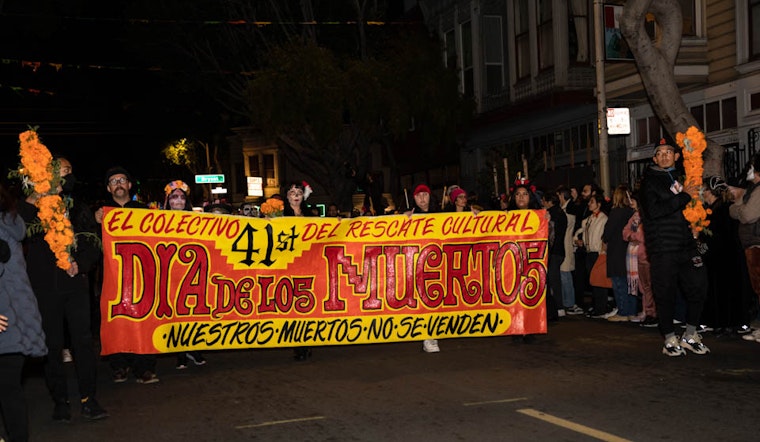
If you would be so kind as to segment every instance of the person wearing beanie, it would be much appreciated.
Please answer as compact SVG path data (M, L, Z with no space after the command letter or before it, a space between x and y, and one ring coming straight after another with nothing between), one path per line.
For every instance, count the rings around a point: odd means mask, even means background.
M468 196L466 191L460 187L457 187L450 192L449 197L450 200L443 211L450 212L467 212L471 210L468 201Z
M650 260L651 281L659 322L659 330L664 339L662 353L667 356L683 356L688 350L695 354L703 355L711 352L702 342L697 330L699 325L708 286L707 272L697 249L697 243L689 223L682 213L698 189L686 186L679 182L680 174L675 167L680 155L673 146L663 143L654 147L653 164L645 170L641 188L641 213L642 223L646 228L647 253ZM675 305L679 287L687 302L686 329L680 339L675 333L674 323Z
M438 211L436 205L431 203L431 192L429 187L424 184L418 184L413 191L414 204L411 212L406 213L410 215L415 214L420 214L433 213ZM423 351L427 353L436 353L440 351L438 341L434 339L428 339L423 341Z
M434 213L438 211L435 205L431 203L431 190L426 184L420 184L415 187L413 194L414 204L412 208L412 213Z

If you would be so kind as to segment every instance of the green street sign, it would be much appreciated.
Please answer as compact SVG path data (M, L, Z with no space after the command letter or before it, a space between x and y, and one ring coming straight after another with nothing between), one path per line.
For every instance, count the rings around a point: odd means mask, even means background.
M195 175L195 183L200 184L225 183L225 178L223 174L205 174L203 175Z

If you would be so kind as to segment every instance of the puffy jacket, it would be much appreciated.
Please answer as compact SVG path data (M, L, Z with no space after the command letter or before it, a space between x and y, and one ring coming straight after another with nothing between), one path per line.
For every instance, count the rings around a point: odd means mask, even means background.
M676 179L674 170L666 170L656 166L651 166L645 171L641 189L641 213L642 221L646 228L646 242L647 252L650 257L657 253L690 250L696 250L696 244L688 222L682 212L691 199L690 195L684 191L674 194L670 189Z

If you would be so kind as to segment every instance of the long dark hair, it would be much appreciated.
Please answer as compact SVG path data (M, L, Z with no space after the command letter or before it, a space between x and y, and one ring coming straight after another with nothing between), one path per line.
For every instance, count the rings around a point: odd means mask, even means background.
M508 205L507 210L518 210L515 199L515 195L518 189L522 188L526 190L529 194L529 202L528 209L539 209L543 208L539 198L536 195L532 188L527 185L521 184L520 185L516 185L512 191L510 200Z
M284 210L283 211L284 216L295 216L295 212L291 206L288 200L287 195L288 191L294 188L299 189L305 193L305 187L303 183L294 181L287 184L285 188ZM301 202L300 207L301 212L302 216L311 216L311 209L308 203L307 204L305 195Z
M0 180L0 210L3 218L9 213L12 217L16 217L17 207L17 199L13 192L9 188L5 180Z

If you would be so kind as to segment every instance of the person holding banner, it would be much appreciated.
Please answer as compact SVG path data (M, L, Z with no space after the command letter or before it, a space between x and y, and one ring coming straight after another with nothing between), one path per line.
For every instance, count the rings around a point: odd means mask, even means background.
M411 211L407 212L407 215L410 216L415 213L433 213L438 211L436 205L431 203L431 192L429 187L425 184L419 184L414 189L413 194L414 204ZM423 341L423 351L427 353L435 353L440 352L440 348L436 339L427 339ZM460 189L458 187L455 191Z
M156 372L156 355L144 355L129 353L117 353L109 357L111 367L113 371L112 380L116 383L126 382L130 371L136 376L138 383L147 384L159 382ZM107 170L105 177L106 181L106 189L112 198L104 202L103 207L148 208L145 204L132 199L130 193L132 182L131 174L125 169L119 166L115 166ZM96 222L102 225L103 213L102 206L95 213Z
M472 211L468 203L468 195L466 191L458 186L452 190L449 195L449 202L444 209L444 211L449 212L467 212Z
M283 216L308 216L312 213L311 209L306 200L313 191L307 182L303 181L301 182L292 182L287 186L286 197L287 201L284 205ZM311 348L307 347L298 347L294 349L294 359L297 361L303 361L311 357L312 353Z
M167 184L164 189L166 196L164 206L165 210L177 210L192 211L192 204L189 197L190 188L187 184L180 180L174 180ZM177 355L177 362L175 368L179 370L186 369L191 361L196 365L205 365L207 361L199 351L182 352Z

